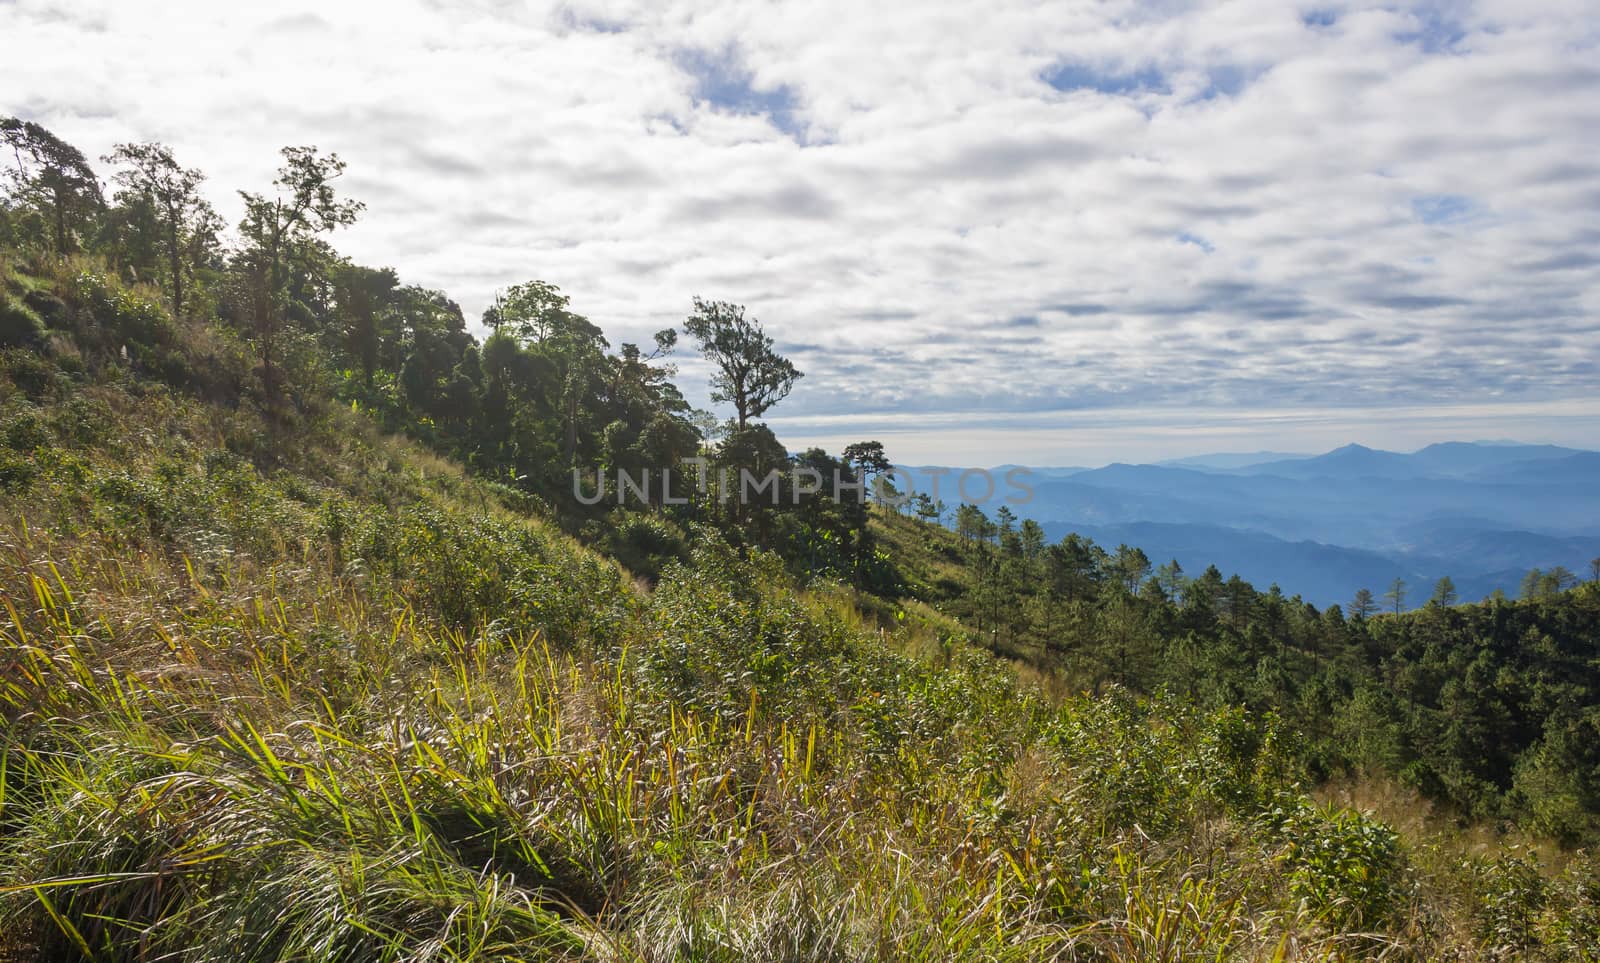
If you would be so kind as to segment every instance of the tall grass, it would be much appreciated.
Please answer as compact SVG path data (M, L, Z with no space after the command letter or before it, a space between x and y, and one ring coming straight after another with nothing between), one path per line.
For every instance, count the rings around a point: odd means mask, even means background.
M1502 958L1593 960L1600 941L1600 876L1582 859L1553 876L1518 854L1455 852L1306 796L1276 720L1112 691L1100 699L1047 693L961 641L960 626L924 607L863 606L844 588L795 589L776 560L741 556L702 532L688 561L667 567L651 592L539 522L510 512L495 492L336 409L296 427L290 447L266 419L117 379L17 382L15 356L0 387L0 434L15 470L0 501L0 959L59 960L1280 960Z

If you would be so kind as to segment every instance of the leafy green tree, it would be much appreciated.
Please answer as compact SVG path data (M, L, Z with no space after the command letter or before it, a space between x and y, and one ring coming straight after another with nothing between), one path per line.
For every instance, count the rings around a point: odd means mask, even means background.
M697 297L694 301L695 312L684 322L684 330L698 341L701 352L717 369L711 380L713 403L731 403L735 406L737 430L744 431L750 419L759 417L788 395L796 381L804 375L791 362L775 352L772 338L765 334L758 320L746 317L744 307L727 302L703 300Z
M1365 619L1371 616L1377 609L1377 604L1371 591L1366 588L1361 588L1355 594L1350 606L1351 617L1359 619Z
M871 486L873 481L891 469L892 465L881 442L869 440L853 443L845 447L842 453L842 459L854 468L856 477Z
M598 438L598 430L586 433L586 420L599 414L592 403L604 384L607 366L603 358L608 345L599 327L570 309L570 300L556 285L534 279L512 287L499 296L484 318L498 333L507 334L529 350L544 383L537 386L559 424L563 464L575 468L587 434Z
M56 254L63 257L75 248L77 235L105 206L97 176L82 153L40 125L13 117L0 117L0 143L9 157L0 157L0 163L10 162L5 170L10 196L23 208L36 210L47 224Z
M370 389L387 345L400 340L396 307L399 278L392 268L374 269L346 263L335 274L337 308L343 331L343 348L360 369L363 385Z
M185 276L193 274L195 263L214 247L222 223L209 203L198 190L205 177L198 169L180 167L169 148L159 143L122 143L103 159L108 163L124 165L125 169L115 175L115 179L128 193L142 198L158 215L165 248L167 281L173 314L181 317L185 304Z
M497 295L495 302L485 313L484 322L495 331L503 331L527 346L561 342L560 347L604 345L604 339L599 328L570 309L570 298L555 285L539 280L532 280L511 287Z
M322 156L315 147L283 147L284 163L274 181L274 196L241 191L246 213L238 226L244 243L240 264L251 283L250 298L264 374L270 390L274 390L274 345L290 304L290 257L307 253L319 235L354 223L364 206L361 202L339 199L333 183L344 173L347 164L334 153Z

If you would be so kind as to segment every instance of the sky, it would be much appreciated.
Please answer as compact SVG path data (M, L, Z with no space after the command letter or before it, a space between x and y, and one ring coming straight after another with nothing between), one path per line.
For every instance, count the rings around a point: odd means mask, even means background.
M1064 465L1156 460L1213 451L1319 451L1349 442L1407 450L1438 440L1522 440L1600 448L1600 29L1593 0L1486 0L1478 3L1216 2L887 3L631 0L224 4L127 0L0 0L0 112L39 121L96 158L121 141L160 140L207 175L209 196L234 221L238 191L268 188L283 145L313 144L349 162L342 188L367 206L360 223L332 239L350 257L450 293L475 320L496 290L534 277L557 284L618 344L682 322L694 295L743 303L806 375L767 419L790 448L879 437L901 463ZM706 405L705 366L681 349L679 384Z

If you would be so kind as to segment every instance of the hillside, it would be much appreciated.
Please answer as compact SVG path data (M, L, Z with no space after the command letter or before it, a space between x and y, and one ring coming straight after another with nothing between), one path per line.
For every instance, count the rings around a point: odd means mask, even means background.
M152 950L188 959L413 958L430 948L459 957L812 958L827 945L848 956L1057 955L1171 940L1269 954L1290 937L1327 951L1368 940L1339 932L1410 917L1398 842L1374 823L1314 806L1297 788L1268 724L1116 697L1051 705L915 611L878 632L836 591L797 592L780 569L707 542L645 595L619 570L509 506L504 496L338 406L307 410L287 426L248 405L216 407L101 358L81 366L60 340L49 356L14 350L5 354L5 592L4 911L12 956L142 958ZM1229 827L1210 846L1228 871L1192 878L1187 840L1219 818ZM1361 878L1292 855L1311 840L1349 848ZM1255 865L1263 846L1287 861Z
M1489 958L1591 959L1600 939L1600 877L1581 847L1594 840L1593 629L1600 600L1589 586L1518 602L1346 619L1211 573L1190 579L1078 539L1043 547L1026 524L952 532L844 498L776 499L775 507L727 506L712 487L687 501L618 508L562 500L570 468L696 452L727 465L780 463L788 496L805 466L866 473L882 449L789 457L760 421L705 439L655 355L609 343L546 284L520 285L480 344L442 295L389 283L306 239L274 265L237 252L198 263L186 313L160 288L133 282L116 238L68 255L30 247L0 254L0 599L0 958L10 960L1299 960ZM696 301L693 322L731 309Z

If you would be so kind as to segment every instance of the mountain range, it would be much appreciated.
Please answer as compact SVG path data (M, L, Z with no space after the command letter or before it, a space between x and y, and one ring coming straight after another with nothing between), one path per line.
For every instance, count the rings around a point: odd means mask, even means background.
M1033 468L1031 500L1011 510L1040 522L1053 540L1075 530L1111 548L1122 542L1143 549L1156 564L1174 558L1192 575L1212 564L1264 587L1271 583L1316 605L1346 604L1361 587L1380 593L1397 577L1407 580L1412 605L1426 601L1436 580L1449 575L1463 600L1481 599L1499 589L1514 597L1527 570L1563 566L1582 577L1600 553L1600 452L1549 445L1449 441L1404 454L1352 444L1316 456L1268 452L1201 455L1155 464L1112 464L1100 468ZM919 469L910 469L919 491L924 489Z

